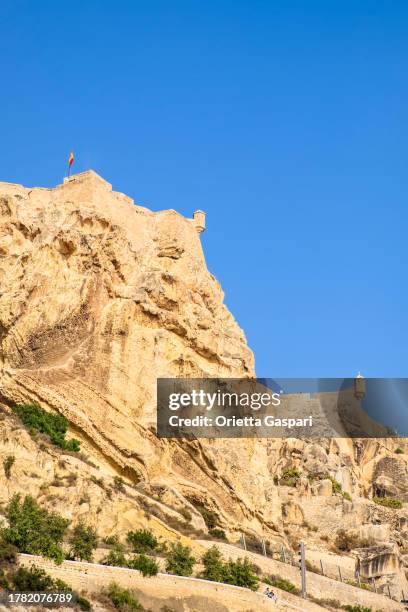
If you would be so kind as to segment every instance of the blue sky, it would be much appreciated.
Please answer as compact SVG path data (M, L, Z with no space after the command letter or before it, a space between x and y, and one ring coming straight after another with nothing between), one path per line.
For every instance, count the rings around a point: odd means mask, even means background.
M248 1L162 2L72 0L68 2L2 0L0 7L1 127L0 180L49 187L61 182L70 148L76 153L75 171L93 168L122 191L154 210L173 208L188 216L197 208L207 211L208 229L202 238L208 265L224 287L227 304L243 328L254 352L259 377L353 376L360 369L366 376L408 376L407 195L408 3L400 1Z

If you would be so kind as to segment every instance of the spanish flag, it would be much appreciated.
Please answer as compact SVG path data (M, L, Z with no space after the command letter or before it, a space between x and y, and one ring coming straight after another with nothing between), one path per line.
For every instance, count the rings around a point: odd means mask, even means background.
M68 164L69 168L71 168L74 161L74 156L73 152L70 152L69 158L68 160Z

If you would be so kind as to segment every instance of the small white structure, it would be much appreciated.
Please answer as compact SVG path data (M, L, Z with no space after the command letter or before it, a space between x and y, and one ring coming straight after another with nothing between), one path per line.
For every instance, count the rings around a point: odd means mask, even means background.
M193 215L193 221L194 221L197 232L200 234L205 231L206 225L206 213L201 210L196 210Z
M361 400L365 397L366 389L365 383L365 379L361 373L359 372L354 381L354 394L356 398L356 399Z

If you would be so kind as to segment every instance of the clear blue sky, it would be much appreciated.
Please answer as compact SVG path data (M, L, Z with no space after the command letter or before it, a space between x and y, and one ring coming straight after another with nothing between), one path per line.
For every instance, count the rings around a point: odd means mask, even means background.
M75 171L93 168L122 191L154 210L173 208L188 216L198 207L208 212L208 230L202 237L208 265L223 285L227 304L243 328L255 353L258 375L270 377L322 376L353 376L359 369L367 376L408 376L407 186L408 2L399 1L283 1L140 1L72 0L68 2L2 0L0 7L1 127L0 180L52 187L63 179L67 155L73 147L77 160Z

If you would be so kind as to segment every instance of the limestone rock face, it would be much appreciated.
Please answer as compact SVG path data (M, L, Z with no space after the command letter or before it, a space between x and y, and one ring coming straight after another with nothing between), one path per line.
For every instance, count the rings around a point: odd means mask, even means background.
M75 176L53 189L28 188L0 182L0 417L0 459L14 455L13 480L6 479L0 468L0 502L6 502L14 492L30 492L73 519L83 515L105 535L143 523L145 507L156 517L156 528L166 531L166 524L177 531L180 521L187 521L194 531L207 529L198 508L203 505L218 518L218 525L237 539L239 531L265 537L278 545L302 539L319 551L334 540L338 528L350 529L364 525L371 536L370 525L388 525L377 539L394 541L403 550L408 524L407 508L397 511L374 505L367 497L391 493L407 501L408 448L403 454L394 454L397 443L389 440L299 440L295 439L163 441L155 437L157 377L253 377L254 360L243 333L223 302L223 291L206 266L196 222L170 210L154 213L119 193L92 171ZM62 458L40 448L27 433L20 435L7 407L22 402L35 402L47 409L65 415L86 456L91 458L95 468L71 456ZM296 468L301 475L287 486L279 480L286 469ZM112 496L114 475L123 476L129 488ZM387 560L387 570L398 567ZM61 480L71 486L57 487Z
M172 210L155 213L135 204L126 196L113 192L111 186L91 171L73 177L54 189L30 189L6 183L0 184L0 342L0 395L4 404L34 401L67 417L77 437L132 480L176 485L179 491L232 499L225 481L231 482L243 504L253 505L253 492L259 497L260 485L251 471L255 445L237 444L233 441L212 445L174 443L157 439L154 433L156 417L156 377L250 376L254 374L254 362L243 333L223 303L223 293L216 279L208 272L195 223ZM228 446L228 463L224 460Z

